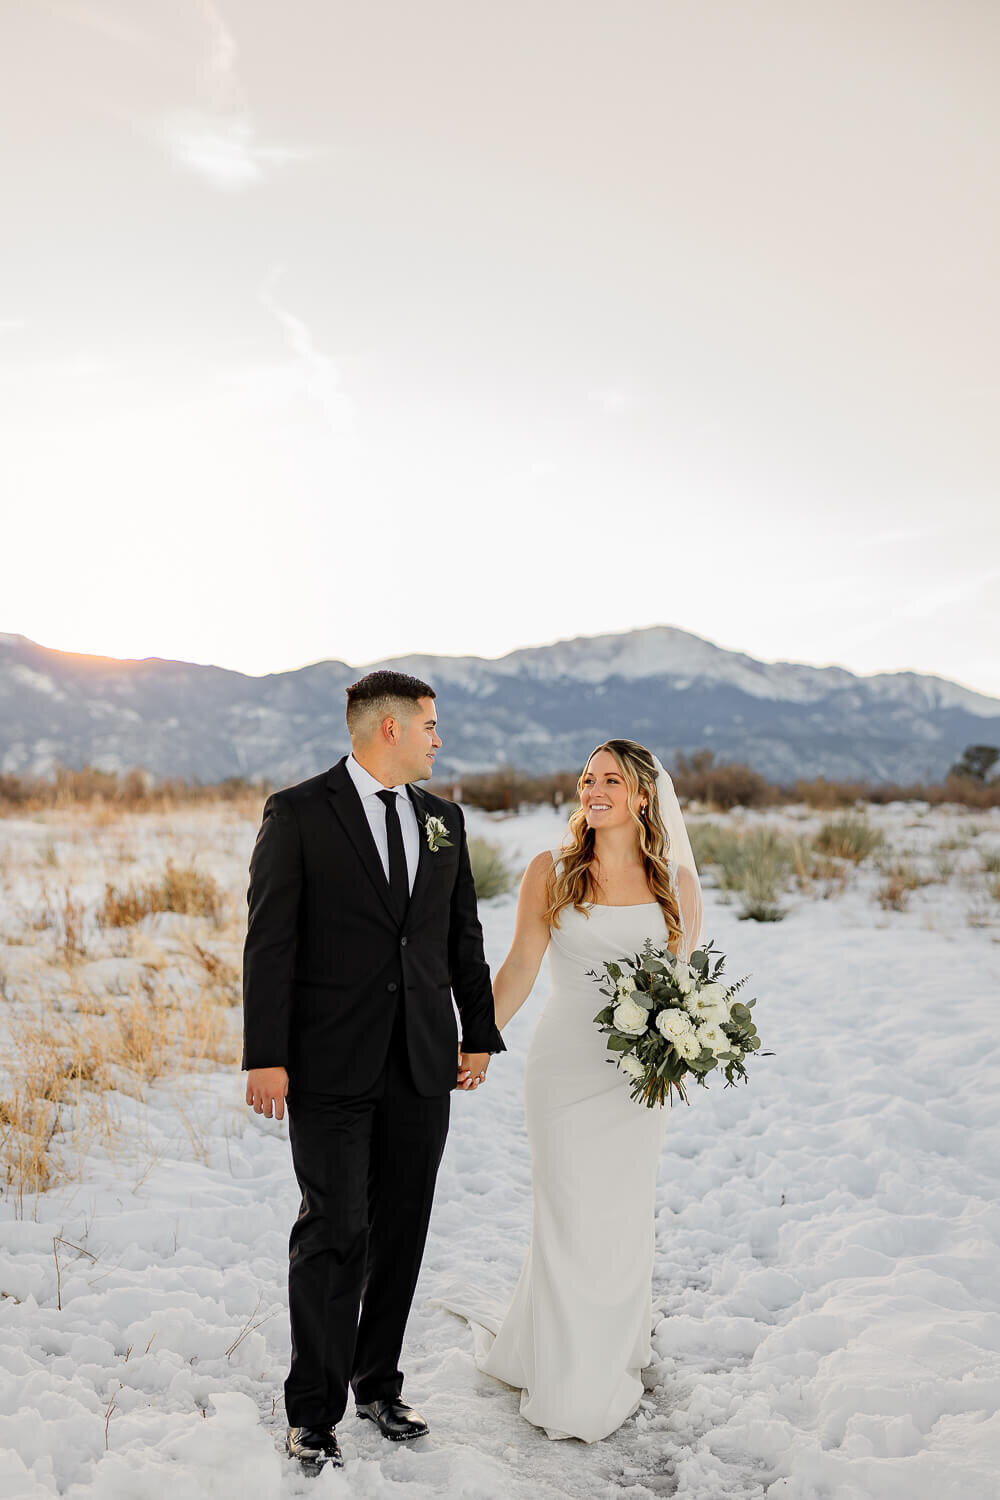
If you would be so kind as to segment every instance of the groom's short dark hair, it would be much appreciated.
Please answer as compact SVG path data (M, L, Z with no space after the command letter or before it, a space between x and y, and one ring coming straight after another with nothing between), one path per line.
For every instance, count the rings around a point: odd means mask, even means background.
M404 703L415 705L422 698L436 698L435 692L426 682L404 673L380 668L367 674L346 689L347 697L346 719L349 731L353 736L366 718L370 721L380 720L390 714L397 714Z

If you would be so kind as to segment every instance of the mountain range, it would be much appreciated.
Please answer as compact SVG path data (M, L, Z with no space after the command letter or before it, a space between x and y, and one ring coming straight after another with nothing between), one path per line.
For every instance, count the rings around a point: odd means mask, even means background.
M1000 702L942 678L910 672L860 676L842 668L763 662L676 628L657 626L621 634L583 637L511 653L499 659L410 655L358 668L334 659L258 678L216 667L153 658L135 661L68 654L43 647L20 635L0 634L0 771L48 775L58 764L120 771L141 766L154 776L216 781L233 775L285 785L327 767L347 749L343 689L371 666L390 666L421 676L435 687L444 748L438 755L439 779L509 764L536 773L577 767L600 739L626 735L648 744L669 766L675 753L709 746L720 760L747 762L770 780L789 783L802 776L902 782L940 778L968 743L1000 743Z

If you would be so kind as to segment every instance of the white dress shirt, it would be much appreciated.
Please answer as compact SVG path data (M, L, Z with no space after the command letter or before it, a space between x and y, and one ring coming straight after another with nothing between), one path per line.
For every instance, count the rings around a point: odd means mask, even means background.
M358 762L352 754L347 758L346 767L361 800L387 880L389 882L389 858L386 819L387 808L377 795L387 789ZM401 828L410 891L412 895L419 857L420 830L416 811L404 784L391 789L396 793L396 806Z

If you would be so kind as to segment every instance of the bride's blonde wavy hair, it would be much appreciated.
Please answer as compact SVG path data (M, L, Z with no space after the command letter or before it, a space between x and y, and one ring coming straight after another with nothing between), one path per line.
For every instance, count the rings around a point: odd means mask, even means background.
M578 795L593 757L603 751L610 753L616 762L627 790L629 807L636 829L647 882L651 895L660 905L669 936L668 945L672 951L677 951L682 935L677 899L667 863L667 845L657 791L657 774L653 757L645 747L630 739L613 739L596 746L578 780ZM559 914L569 905L587 915L589 906L595 903L598 892L592 869L595 843L594 830L588 826L582 806L570 817L567 840L549 881L549 903L544 917L551 927L559 927ZM646 806L642 813L638 809L641 796L645 796Z

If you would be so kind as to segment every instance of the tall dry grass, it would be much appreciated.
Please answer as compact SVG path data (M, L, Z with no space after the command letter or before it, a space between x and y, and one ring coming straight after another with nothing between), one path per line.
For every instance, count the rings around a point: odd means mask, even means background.
M131 884L122 891L107 883L104 898L97 912L97 923L101 928L134 926L146 916L156 912L173 912L185 915L205 916L217 922L223 909L223 893L213 877L196 869L194 865L178 866L168 858L163 876L158 881L142 884Z
M177 778L156 779L140 768L122 774L103 771L90 767L76 770L59 766L51 778L8 774L0 774L0 817L52 809L63 810L84 807L120 812L168 812L179 807L225 803L236 806L252 815L260 809L272 787L270 783L252 783L234 776L217 783L204 784Z
M121 880L142 849L208 844L217 859L240 851L232 871L245 879L244 828L227 801L224 816L174 825L170 818L138 831L129 810L113 812L108 826L100 803L75 808L51 839L41 843L31 821L4 845L5 914L0 934L0 1192L23 1210L24 1200L63 1179L97 1139L110 1153L122 1148L122 1096L140 1097L155 1080L191 1074L211 1065L239 1065L239 949L242 936L242 903L218 880L175 852L147 881ZM166 932L133 930L144 915L166 911L193 919L190 927L173 923ZM94 900L95 874L105 875L103 896ZM204 919L213 924L208 939Z
M72 1131L77 1152L84 1148L91 1116L91 1135L101 1127L102 1115L94 1100L111 1091L141 1097L146 1087L159 1078L198 1070L208 1064L238 1065L239 1037L232 1010L209 990L184 1005L172 1001L147 982L123 1004L100 1013L79 1011L71 1018L50 1013L15 1020L9 1027L15 1083L0 1099L0 1166L6 1196L23 1204L24 1197L50 1187L60 1174L57 1146L60 1137Z

